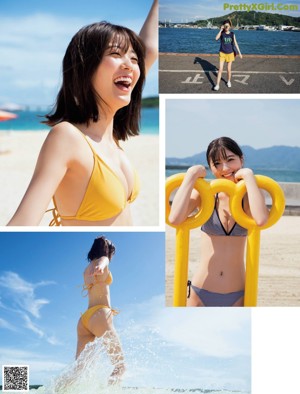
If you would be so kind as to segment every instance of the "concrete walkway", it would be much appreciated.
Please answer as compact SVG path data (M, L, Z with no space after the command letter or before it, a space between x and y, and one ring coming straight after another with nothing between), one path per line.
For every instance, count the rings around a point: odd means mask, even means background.
M213 55L205 54L160 53L159 60L159 93L213 93L211 94L230 93L300 93L300 56L282 56L244 55L242 60L238 56L232 66L232 88L226 87L227 76L227 72L223 71L219 92L212 91L216 81L219 64L219 58L217 54Z

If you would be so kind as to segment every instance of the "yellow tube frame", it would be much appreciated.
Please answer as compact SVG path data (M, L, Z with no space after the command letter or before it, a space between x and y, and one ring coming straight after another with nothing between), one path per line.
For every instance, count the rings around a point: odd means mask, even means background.
M258 187L265 190L271 195L272 201L272 205L267 223L263 226L257 226L253 218L249 217L244 211L242 207L242 200L247 191L245 183L242 179L236 184L228 180L218 179L214 180L209 183L203 179L198 179L195 184L194 188L200 193L201 205L198 212L192 217L187 218L181 225L172 225L168 220L170 212L170 196L173 191L180 186L184 178L185 174L175 174L167 179L166 184L166 223L176 229L176 248L174 282L174 306L186 306L186 287L188 276L189 236L191 229L199 227L209 219L213 211L215 202L215 194L221 192L228 194L230 199L230 210L236 222L240 225L248 230L246 258L246 272L245 289L244 306L256 306L257 302L259 263L260 241L260 231L268 228L275 224L283 214L285 207L285 201L284 194L280 186L272 179L268 177L260 175L255 176Z

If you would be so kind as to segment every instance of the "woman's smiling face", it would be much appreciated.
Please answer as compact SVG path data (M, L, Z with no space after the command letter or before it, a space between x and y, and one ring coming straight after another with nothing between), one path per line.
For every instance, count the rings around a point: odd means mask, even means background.
M241 157L229 150L225 148L223 152L213 162L210 158L210 168L214 176L219 179L228 179L236 183L235 174L238 170L242 168L243 164L243 157Z
M102 106L103 101L106 105L101 109L107 111L107 106L114 113L119 109L129 104L131 98L131 94L140 76L139 60L131 45L129 45L127 51L117 44L110 44L106 50L100 63L92 79L93 86L97 94L101 99L100 105Z

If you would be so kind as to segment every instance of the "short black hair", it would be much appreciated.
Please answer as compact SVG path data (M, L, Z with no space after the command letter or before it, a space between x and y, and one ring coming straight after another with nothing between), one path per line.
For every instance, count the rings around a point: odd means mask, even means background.
M98 259L104 256L108 257L110 261L112 257L115 253L115 247L111 241L109 240L104 236L100 236L95 239L87 257L88 261L91 261L95 259Z
M232 24L230 20L229 19L225 19L227 20L223 21L223 25L224 25L228 23L231 27L232 25Z
M130 103L117 111L114 117L113 133L115 140L125 140L130 136L137 135L139 131L142 91L145 79L145 47L141 39L131 30L125 27L116 25L106 22L99 22L84 27L75 34L68 46L63 61L63 79L61 88L57 96L56 103L53 109L49 114L45 115L46 120L42 122L51 126L63 121L68 121L71 123L84 123L88 125L91 121L95 122L99 119L101 115L98 110L98 104L102 100L96 92L92 84L92 79L102 59L105 52L110 45L121 47L123 51L127 51L130 45L131 45L138 58L138 63L140 71L140 76L132 92Z

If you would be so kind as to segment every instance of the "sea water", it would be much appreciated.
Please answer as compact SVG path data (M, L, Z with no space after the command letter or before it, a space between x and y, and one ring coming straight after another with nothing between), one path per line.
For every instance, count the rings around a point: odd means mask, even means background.
M17 113L18 117L10 121L0 122L0 130L17 131L48 131L51 129L47 125L40 123L44 119L43 116L47 111L39 110L41 111L21 111ZM158 134L159 130L159 123L158 108L143 108L141 115L141 134Z
M240 30L234 30L240 50L242 54L278 55L300 55L300 34L296 32L286 31L272 31ZM215 40L218 30L200 29L159 28L159 44L160 52L191 53L198 53L217 54L219 51L220 43Z

